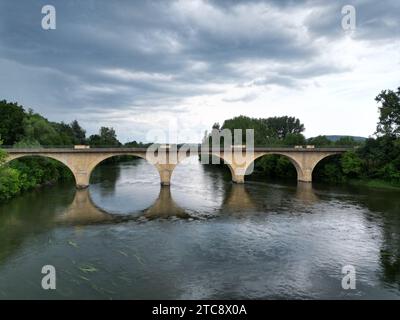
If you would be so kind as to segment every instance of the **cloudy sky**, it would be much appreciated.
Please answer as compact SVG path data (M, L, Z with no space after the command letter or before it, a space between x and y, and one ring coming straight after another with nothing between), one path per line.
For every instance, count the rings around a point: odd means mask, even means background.
M400 86L400 0L321 1L317 0L303 1L278 0L272 1L197 0L167 1L106 1L50 0L44 1L0 0L0 99L15 101L42 114L50 120L70 122L76 118L92 135L101 125L114 127L121 141L138 140L145 141L164 134L157 130L164 127L166 139L170 142L180 141L197 142L212 124L241 114L256 117L265 117L285 115L296 116L305 124L307 137L323 134L342 134L368 136L374 132L378 114L374 97L383 89L394 89ZM56 8L56 30L42 30L42 6L50 4ZM343 5L353 5L356 10L356 29L352 31L342 29L342 10Z

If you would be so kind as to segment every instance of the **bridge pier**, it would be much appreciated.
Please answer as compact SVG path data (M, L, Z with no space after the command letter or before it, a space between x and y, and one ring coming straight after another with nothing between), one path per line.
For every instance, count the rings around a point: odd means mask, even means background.
M244 184L245 182L245 177L244 175L236 174L232 173L232 182L236 183L237 184Z
M297 179L299 182L312 183L312 173L313 169L302 169L301 172L298 172L298 179Z
M76 188L79 190L88 188L89 186L89 181L90 175L86 172L73 172L75 177L76 184Z
M156 167L159 173L160 177L160 182L162 186L169 186L171 183L171 179L174 168L175 170L176 164L156 164Z

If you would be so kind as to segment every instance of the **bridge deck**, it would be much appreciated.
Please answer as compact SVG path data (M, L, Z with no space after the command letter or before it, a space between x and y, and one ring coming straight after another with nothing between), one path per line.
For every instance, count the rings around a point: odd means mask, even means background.
M32 154L49 153L117 153L121 154L126 153L144 153L148 151L148 148L91 148L85 149L63 148L11 148L5 149L9 154L28 153ZM258 152L311 152L309 153L318 152L345 152L354 149L349 147L315 148L298 148L280 147L276 148L272 147L257 147L252 149L242 149L243 151ZM236 149L228 148L230 149L218 148L203 149L199 146L197 149L198 152L231 152ZM176 151L176 149L167 149L158 149L158 152L167 151ZM179 151L179 147L177 150Z

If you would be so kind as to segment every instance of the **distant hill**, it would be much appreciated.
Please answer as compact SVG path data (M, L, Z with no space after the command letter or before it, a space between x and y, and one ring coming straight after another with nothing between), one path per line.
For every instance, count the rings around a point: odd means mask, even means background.
M325 137L331 141L335 142L341 139L341 138L345 138L348 137L352 138L356 141L363 141L367 139L368 138L357 136L339 135L325 135Z

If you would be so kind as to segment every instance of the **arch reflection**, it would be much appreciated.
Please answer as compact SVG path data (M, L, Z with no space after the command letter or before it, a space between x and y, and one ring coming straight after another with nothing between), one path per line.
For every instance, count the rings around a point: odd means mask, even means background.
M174 217L183 219L196 218L195 215L189 213L175 202L172 196L170 187L161 185L158 197L152 205L144 210L127 215L116 214L108 212L95 205L90 196L89 189L77 190L71 204L67 207L63 213L55 218L57 222L77 224L84 224L114 222L119 222L133 220L144 220L165 219ZM264 210L263 203L255 199L248 190L246 185L240 184L230 184L225 190L225 196L221 206L215 208L221 213L233 214L234 216L243 215L253 212ZM312 184L299 182L295 191L295 198L305 205L311 205L319 201L319 198L314 191Z
M114 222L120 222L132 220L139 220L144 218L150 220L161 218L165 219L170 217L185 218L190 218L191 216L183 209L176 204L171 195L170 187L161 187L159 194L155 202L147 209L140 211L142 214L133 213L133 214L126 215L110 213L103 209L102 209L95 205L90 196L89 189L76 190L74 198L71 204L65 209L63 213L55 218L56 222L74 224L88 224Z
M183 218L190 218L191 216L182 208L178 206L172 198L171 191L170 187L166 186L161 186L159 195L153 205L144 211L144 217L150 220L160 218L168 218L172 217Z
M89 193L89 189L80 189L76 190L74 198L72 202L65 210L61 215L56 217L56 222L78 224L84 224L97 223L109 221L113 220L115 216L97 207L93 202L91 198Z

